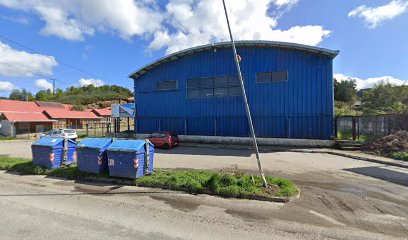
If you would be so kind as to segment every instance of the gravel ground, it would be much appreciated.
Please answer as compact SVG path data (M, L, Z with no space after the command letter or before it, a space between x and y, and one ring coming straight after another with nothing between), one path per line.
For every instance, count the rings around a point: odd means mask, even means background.
M395 167L324 154L315 153L263 152L261 156L266 174L292 179L300 187L302 194L300 198L286 204L241 200L226 199L204 195L191 195L154 189L141 188L126 186L97 186L87 183L58 180L39 176L20 176L7 173L0 173L0 218L0 230L7 239L48 239L54 237L62 239L128 239L266 239L408 239L408 169ZM191 147L180 147L169 151L157 150L155 167L161 168L192 169L207 169L217 171L237 168L248 173L257 174L256 162L250 150L230 149L214 149ZM30 142L0 142L0 155L30 157Z

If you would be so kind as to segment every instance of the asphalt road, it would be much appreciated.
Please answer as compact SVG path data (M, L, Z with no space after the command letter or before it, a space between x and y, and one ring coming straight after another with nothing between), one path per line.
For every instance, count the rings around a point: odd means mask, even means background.
M392 167L324 154L284 153L265 152L261 154L266 173L291 179L300 187L302 194L300 198L286 204L219 198L206 195L192 195L163 190L123 186L95 185L90 183L66 181L38 176L20 176L4 172L0 172L0 230L3 239L134 239L404 239L408 238L408 169ZM256 174L256 164L249 150L209 149L186 147L182 147L167 151L157 150L155 167L166 168L225 170L243 171ZM0 142L0 155L30 157L30 142Z

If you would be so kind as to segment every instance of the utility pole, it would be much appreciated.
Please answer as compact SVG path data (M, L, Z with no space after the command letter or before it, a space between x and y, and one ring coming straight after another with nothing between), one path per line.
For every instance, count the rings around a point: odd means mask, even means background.
M56 94L56 90L55 79L51 79L53 83L53 87L52 92L54 94Z
M263 170L262 165L260 160L258 147L255 134L251 115L250 110L248 103L246 94L243 80L239 62L238 57L239 57L236 51L235 43L232 34L230 25L226 8L225 0L222 0L223 2L224 9L227 23L230 37L236 65L240 82L241 86L242 93L245 105L248 122L250 129L252 137L253 143L253 147L255 151L256 155L257 162L259 170L259 173L262 179L263 183L263 187L267 187L267 183Z

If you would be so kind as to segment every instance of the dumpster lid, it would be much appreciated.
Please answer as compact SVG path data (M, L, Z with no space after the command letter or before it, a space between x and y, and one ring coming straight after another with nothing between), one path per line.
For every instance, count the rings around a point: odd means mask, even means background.
M144 144L145 146L146 142L145 140L114 140L107 150L116 151L137 151L140 149L144 149ZM151 146L151 148L154 147L152 143L148 142Z
M47 146L51 147L55 146L59 144L63 141L64 141L64 138L53 138L43 137L41 138L32 144L32 145L37 146ZM67 140L70 142L76 144L73 140L69 139Z
M84 148L84 147L89 148L96 148L100 149L106 147L110 142L111 144L112 140L108 138L85 138L79 143L78 143L77 147Z

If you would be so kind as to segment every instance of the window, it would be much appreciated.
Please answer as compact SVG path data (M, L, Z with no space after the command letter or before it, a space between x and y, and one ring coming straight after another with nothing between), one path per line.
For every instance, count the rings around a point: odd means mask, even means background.
M231 76L218 76L205 78L191 79L187 79L187 98L201 98L214 97L237 96L242 96L241 92L239 78L236 74Z
M158 82L157 83L157 90L159 91L163 91L176 90L177 88L177 82L175 81L160 81Z
M288 72L286 71L275 71L273 72L258 72L256 76L256 82L259 83L265 83L274 82L287 81L288 79Z

